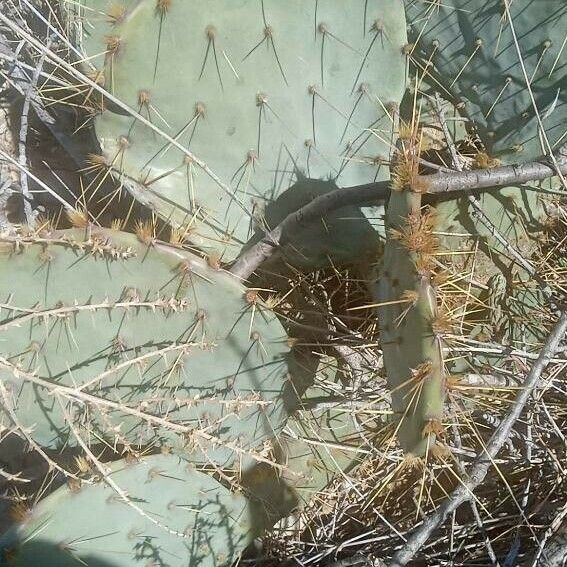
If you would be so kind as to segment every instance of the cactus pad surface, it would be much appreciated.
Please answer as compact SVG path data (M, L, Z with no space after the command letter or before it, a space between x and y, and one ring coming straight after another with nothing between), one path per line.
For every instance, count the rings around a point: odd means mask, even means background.
M506 162L529 161L547 153L563 140L567 113L565 30L567 23L567 6L563 0L523 0L512 2L495 2L491 0L451 0L439 2L420 1L406 2L410 41L415 42L413 56L421 67L429 62L428 72L431 76L430 84L455 102L464 116L468 117L491 155Z
M288 376L286 335L275 314L262 305L232 276L180 248L162 243L144 244L133 235L105 229L89 228L49 233L45 235L7 237L0 242L0 294L2 301L0 328L2 347L0 370L2 402L1 423L28 431L31 438L44 447L56 448L66 443L77 444L77 434L90 443L104 438L108 443L171 445L198 460L210 460L226 464L246 457L246 450L263 443L283 426L286 414L282 394Z
M314 180L332 180L338 185L350 186L387 179L395 112L405 88L406 57L402 49L406 42L404 9L400 0L358 1L353 4L270 0L212 0L204 3L193 0L165 2L128 0L110 5L104 0L83 0L73 5L74 19L80 23L82 46L109 91L200 158L198 162L109 101L96 120L96 130L107 162L117 178L139 182L125 183L135 196L175 224L192 224L192 242L206 250L215 249L226 261L235 257L257 227L265 229L264 209L297 180L297 171Z
M109 478L127 495L128 503L110 486L100 478L92 484L62 486L29 511L21 524L12 528L0 538L0 545L8 566L70 567L79 564L97 567L124 567L144 565L179 565L207 567L229 565L255 536L246 498L241 494L232 493L207 474L192 469L188 463L173 456L156 455L143 458L138 462L117 461L109 468Z

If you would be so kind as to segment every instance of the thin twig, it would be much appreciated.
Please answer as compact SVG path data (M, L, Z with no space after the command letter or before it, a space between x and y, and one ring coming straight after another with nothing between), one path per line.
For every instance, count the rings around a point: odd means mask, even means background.
M487 533L478 510L476 500L471 498L469 501L470 506L477 526L483 535L486 547L493 566L500 567L500 566L493 548L492 543ZM463 449L462 441L458 426L456 422L453 422L452 427L456 447L459 449ZM462 475L466 474L466 467L462 462L457 453L454 458L459 471ZM458 411L459 409L456 403L452 401L453 410Z
M437 114L438 118L451 158L452 165L457 171L462 171L462 160L456 148L454 140L450 133L447 123L444 109L442 105L442 99L436 91L435 98L434 108Z
M543 554L549 565L561 565L560 561L564 561L563 565L565 565L565 560L567 557L567 525L565 522L567 518L567 503L565 503L554 519L549 527L544 534L541 540L530 567L537 567L540 563L540 559ZM548 552L544 548L551 543L556 543L556 545L550 545L553 549ZM554 542L554 535L556 541Z
M327 567L382 567L385 565L381 560L377 560L364 557L359 554L357 554L351 557L340 559L328 564Z
M468 199L474 209L473 215L489 230L491 234L504 248L516 262L519 265L527 271L532 276L536 276L536 271L533 265L503 237L487 215L484 212L481 206L478 198L472 195L468 195ZM548 286L544 284L546 289Z
M67 413L65 406L58 397L57 399L64 416L77 442L81 447L99 472L106 484L117 493L118 496L131 508L138 514L156 526L164 530L170 534L182 538L188 538L187 534L171 528L142 509L135 501L134 497L129 497L128 493L117 484L110 476L110 469L101 463L90 449L73 424L73 417Z
M499 355L503 357L517 357L527 359L535 360L539 357L536 353L525 351L520 349L516 349L510 346L500 345L495 343L478 341L470 338L461 336L448 334L446 337L455 343L461 341L464 345L453 344L447 348L448 352L455 353L478 353ZM564 363L567 359L560 357L554 357L551 362L556 363ZM558 355L563 351L560 349Z
M8 177L4 178L3 174L0 170L0 233L9 232L11 229L11 224L8 218L6 210L8 200L12 192L11 185L12 187L12 181Z
M438 509L424 520L422 524L410 536L407 541L395 555L390 565L396 567L407 565L421 548L450 514L471 497L474 491L483 481L495 457L509 436L512 428L521 413L540 377L564 337L567 330L567 311L562 311L558 320L524 382L524 387L519 393L508 413L492 436L483 453L480 453L475 461L468 477L458 486Z
M29 0L23 0L26 6L36 17L40 19L43 24L49 28L50 32L54 34L57 38L63 42L67 48L75 53L80 60L83 60L84 56L73 44L65 34L60 33L54 25L36 8L33 5ZM83 62L88 65L90 69L94 71L96 69L92 62L87 59Z
M3 402L0 406L8 415L14 426L18 434L26 440L29 445L36 453L40 455L50 468L58 471L66 477L70 477L77 480L78 476L60 466L55 460L51 459L41 446L34 439L30 432L29 428L24 427L19 421L18 417L13 407L9 392L2 382L0 380L0 395L3 401Z
M75 208L62 197L54 190L50 187L38 177L25 169L20 163L7 153L0 149L0 157L13 165L21 171L25 171L27 175L37 183L44 191L48 193L53 197L60 203L61 203L66 210L75 210Z
M25 478L24 479L21 475L22 473L13 474L9 473L0 467L0 477L2 477L8 481L11 482L29 483L32 480Z
M34 223L34 212L32 208L32 201L29 189L28 178L27 144L28 126L28 120L31 103L32 95L36 93L39 77L43 67L45 59L45 54L41 54L31 79L26 87L24 102L21 113L18 146L18 160L21 167L20 172L20 185L24 203L23 205L26 222L31 227ZM47 42L49 47L51 42Z

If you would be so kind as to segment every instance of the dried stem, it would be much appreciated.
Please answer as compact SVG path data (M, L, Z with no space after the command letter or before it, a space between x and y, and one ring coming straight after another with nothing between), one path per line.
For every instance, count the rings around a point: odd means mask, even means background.
M303 207L290 214L276 227L270 231L258 242L243 253L232 266L231 273L242 279L246 279L281 246L286 242L287 237L299 229L305 224L341 207L361 205L388 200L389 192L389 182L379 182L358 186L339 188L315 199ZM534 162L470 171L448 171L430 175L418 176L416 184L426 187L426 194L460 193L469 191L521 185L533 181L543 180L558 175L553 162L546 157ZM469 199L475 210L480 222L486 225L493 234L519 264L531 274L535 273L533 267L496 232L494 227L478 207L477 199L469 194ZM561 172L567 175L567 143L557 153L556 161ZM552 193L567 196L567 191L555 191Z
M454 171L450 173L441 173L424 176L419 176L418 180L423 181L427 194L452 193L450 192L498 188L511 185L515 186L535 181L540 181L558 175L554 163L546 157L533 162L514 165L502 166L486 169L463 171ZM557 153L557 166L562 174L567 174L567 145L563 145ZM567 196L567 191L557 193Z
M37 117L49 130L54 137L70 156L79 167L84 167L84 157L78 149L76 144L64 131L52 115L46 108L39 94L36 89L32 88L32 83L26 74L22 69L25 65L18 61L18 56L11 50L10 45L4 34L0 33L0 56L13 61L13 65L9 72L5 75L8 84L27 100L33 109ZM44 75L39 66L39 75ZM52 75L44 74L52 80ZM45 58L45 54L42 54L41 60Z
M25 88L25 96L20 119L20 127L18 145L18 153L19 163L21 167L20 181L21 189L24 201L24 212L26 223L31 227L34 223L34 217L36 216L32 208L32 200L30 194L27 169L28 169L27 150L27 138L29 125L28 120L32 97L36 92L39 79L45 60L45 54L42 54L37 63L31 79ZM48 40L48 48L52 42Z

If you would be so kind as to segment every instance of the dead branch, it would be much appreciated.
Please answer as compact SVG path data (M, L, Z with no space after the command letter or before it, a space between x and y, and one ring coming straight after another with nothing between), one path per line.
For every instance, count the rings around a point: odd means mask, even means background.
M451 193L451 192L497 188L511 185L516 186L535 181L541 181L558 174L554 164L550 158L546 157L533 162L514 165L501 166L487 169L460 171L453 171L449 173L441 173L423 176L419 176L418 180L424 183L428 194ZM567 143L557 153L556 159L559 170L562 174L567 174ZM567 196L567 191L556 192Z
M315 199L300 209L290 214L276 227L270 231L259 241L242 254L233 265L230 271L239 278L246 279L281 246L285 243L288 236L298 230L305 224L341 207L360 205L387 200L389 193L389 182L379 182L359 186L339 188ZM448 171L430 175L418 176L418 182L426 187L426 194L459 193L476 190L497 189L507 185L520 186L528 182L547 179L558 174L553 162L545 156L535 162L470 171ZM497 231L478 205L477 199L469 193L469 199L475 210L475 214L512 256L516 262L533 275L535 270ZM567 144L560 148L555 159L562 174L567 174ZM567 196L567 191L555 191L552 193Z
M8 41L5 35L0 32L0 60L12 61L11 67L5 75L6 82L24 98L33 109L37 117L49 130L53 136L79 167L84 167L84 157L77 149L76 145L67 134L63 131L58 123L51 113L47 110L35 86L39 77L43 72L40 63L34 71L34 76L30 79L23 70L24 64L19 61L17 56L11 49ZM40 58L42 65L46 54L44 53Z

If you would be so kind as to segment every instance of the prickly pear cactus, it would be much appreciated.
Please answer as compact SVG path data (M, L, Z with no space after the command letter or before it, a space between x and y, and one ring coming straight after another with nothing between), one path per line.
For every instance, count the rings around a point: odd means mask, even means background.
M429 86L425 89L431 101L436 91L452 101L472 135L478 135L485 148L468 166L480 169L506 163L532 160L557 149L562 139L567 113L567 100L560 87L565 81L564 29L567 24L567 8L561 0L502 2L497 6L490 3L477 3L466 0L452 0L446 3L407 2L406 7L411 39L415 43L412 55L419 68L428 70L423 79ZM510 254L495 237L494 229L516 250L528 258L533 253L547 217L545 204L551 197L545 192L560 185L556 179L533 183L529 186L486 191L476 196L478 205L492 226L482 222L467 196L437 202L437 229L441 234L440 241L443 249L464 252L477 245L479 252L477 270L488 277L502 271L510 283L518 269L510 260Z
M106 229L90 228L3 238L0 242L0 295L2 299L0 330L2 349L0 360L0 424L24 431L34 442L49 448L78 444L78 436L88 443L103 439L111 445L168 445L192 460L229 464L236 459L245 465L247 457L283 426L286 415L283 396L288 376L286 335L275 315L229 274L172 245L153 241L143 244L133 235Z
M562 140L567 113L567 99L561 86L566 80L564 44L564 30L567 23L567 6L560 0L502 2L497 5L490 2L479 3L468 0L453 0L441 3L407 2L406 8L410 31L410 40L415 42L412 57L422 72L430 100L435 91L450 100L464 119L470 132L479 136L487 152L476 156L472 167L482 168L507 163L532 160L557 149ZM522 189L514 187L484 192L478 196L478 204L500 234L520 252L529 255L535 250L534 243L546 218L544 201L549 198L544 192L558 183L547 180ZM438 230L443 233L442 242L444 249L470 249L471 241L466 235L481 239L480 250L485 260L479 268L481 273L489 270L488 265L498 263L500 271L508 262L507 253L495 242L492 229L480 222L468 199L463 197L438 204Z
M441 338L442 318L438 310L436 286L434 282L434 255L439 244L433 232L435 220L432 212L422 209L422 198L419 188L412 185L412 178L417 166L414 139L402 140L386 219L387 239L380 273L373 290L378 302L377 313L380 322L381 342L395 417L397 439L405 452L421 457L433 448L437 436L443 433L442 421L445 385L445 374Z
M427 191L427 180L418 176L423 132L413 125L409 141L402 141L393 172L394 182L387 213L387 241L380 274L375 284L385 363L392 392L393 409L398 415L397 433L401 446L408 452L422 456L435 447L427 441L443 434L442 418L445 383L442 337L451 330L451 316L461 311L459 306L452 314L442 312L437 273L442 270L441 253L447 258L448 278L458 282L463 276L475 281L475 289L467 293L473 302L479 287L491 294L491 285L498 281L504 290L493 310L506 312L506 320L495 321L495 338L534 344L541 338L537 323L538 309L544 299L527 267L546 219L545 191L554 185L550 180L525 188L512 187L461 196L447 195L428 208L421 194ZM563 2L550 0L540 3L529 0L501 3L454 0L450 2L405 2L412 44L411 61L416 67L420 92L411 97L411 117L416 117L415 101L448 98L465 121L470 135L477 134L487 151L478 152L474 160L451 164L455 168L480 168L535 159L556 149L563 134L567 106L559 88L566 74L561 59L567 10ZM433 126L444 133L444 142L448 145L464 141L453 138L464 130L448 127L440 113L452 114L445 104L433 111L428 106L424 113L434 117ZM490 360L479 355L465 364L452 364L452 370L478 366ZM540 25L542 14L554 14ZM506 295L511 303L503 309Z
M77 481L70 485L63 485L29 511L16 505L11 514L18 523L0 537L0 553L8 566L70 567L79 564L97 567L123 567L145 565L223 566L231 564L256 535L247 500L243 495L232 492L208 475L195 470L185 461L174 456L146 456L138 462L117 461L109 467L108 477L122 492L122 496L103 479L96 469L87 474L89 483Z
M422 69L427 59L425 81L430 85L426 92L431 97L435 91L451 99L471 134L479 137L486 150L476 155L468 167L483 168L509 163L534 160L557 150L564 142L564 125L567 119L567 99L562 85L566 82L565 27L567 23L567 6L561 0L502 2L497 6L490 3L477 3L466 0L453 0L433 6L423 2L407 2L406 8L410 29L410 39L415 42L412 57ZM469 196L436 203L437 223L442 248L464 254L474 251L475 275L487 286L485 295L490 294L489 279L497 277L505 281L506 295L515 297L508 302L508 311L515 312L502 331L512 341L533 342L542 338L537 309L544 299L534 284L532 274L513 259L512 249L528 259L537 249L554 197L547 191L561 189L563 183L556 177L540 182L483 192L475 196L477 207L473 206ZM531 317L533 325L526 324Z
M410 27L410 40L415 42L413 57L422 64L428 64L427 69L432 78L429 82L439 88L444 96L450 95L462 114L467 117L478 133L491 156L510 163L532 160L556 147L558 142L563 139L567 105L565 55L565 28L567 24L567 6L563 0L527 0L495 2L479 2L475 0L450 0L441 2L418 1L406 2L407 16Z
M191 241L204 249L217 251L225 261L233 259L256 229L267 229L263 212L268 204L296 181L297 171L314 180L330 180L329 191L336 185L351 186L388 178L387 164L392 148L395 112L405 88L406 58L402 48L406 44L405 15L400 0L359 0L349 4L316 2L265 0L214 0L205 3L194 1L127 0L110 4L105 0L82 0L73 4L63 3L80 25L82 47L106 89L199 158L181 150L107 99L104 111L96 118L96 129L108 167L125 183L137 199L153 207L163 217L176 224L191 225ZM330 232L344 229L340 215L327 226L323 218L314 246Z

